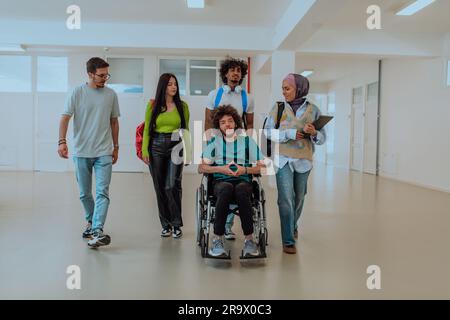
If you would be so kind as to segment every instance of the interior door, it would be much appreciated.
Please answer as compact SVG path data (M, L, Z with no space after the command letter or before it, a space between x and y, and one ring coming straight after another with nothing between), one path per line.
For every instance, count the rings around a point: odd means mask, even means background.
M364 164L363 171L372 174L376 174L377 170L377 155L378 123L378 82L374 82L367 86L367 96L365 110L365 123L364 146Z
M364 100L363 87L353 88L352 102L351 123L352 121L351 142L351 169L353 170L362 171L363 167L363 160L364 118Z

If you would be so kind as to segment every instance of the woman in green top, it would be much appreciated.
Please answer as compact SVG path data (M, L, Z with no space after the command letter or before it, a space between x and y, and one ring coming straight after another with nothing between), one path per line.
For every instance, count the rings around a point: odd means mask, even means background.
M180 99L177 78L172 74L166 73L161 75L157 86L156 99L148 103L146 112L142 152L143 159L148 165L151 173L156 194L162 228L161 237L169 237L172 233L174 238L180 238L182 235L181 227L183 226L181 210L182 180L183 161L180 164L180 149L181 139L179 133L179 129L188 129L189 119L189 112L188 105Z

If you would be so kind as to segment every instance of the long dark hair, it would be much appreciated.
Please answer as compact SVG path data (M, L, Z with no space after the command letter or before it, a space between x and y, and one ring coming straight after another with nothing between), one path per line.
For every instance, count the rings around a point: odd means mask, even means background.
M180 97L179 92L179 88L178 81L175 75L170 73L165 73L160 76L158 83L156 92L155 99L152 106L152 114L150 124L150 129L149 133L151 139L155 131L156 125L156 120L159 114L166 111L166 90L169 82L171 78L174 78L177 86L177 91L173 99L179 114L181 121L181 128L186 130L186 124L184 112L183 103Z

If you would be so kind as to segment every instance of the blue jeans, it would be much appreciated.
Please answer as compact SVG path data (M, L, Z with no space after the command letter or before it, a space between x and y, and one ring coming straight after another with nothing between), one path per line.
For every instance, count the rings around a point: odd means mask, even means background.
M305 196L307 192L307 183L310 172L302 173L298 173L293 171L287 163L284 167L277 172L276 177L278 193L278 202L281 228L281 232L283 245L290 245L295 244L294 231L297 230L297 224L302 212Z
M93 231L102 230L105 222L110 201L109 196L109 188L112 172L112 156L103 156L95 158L88 158L74 157L74 162L77 182L79 187L80 199L84 208L86 221L91 222ZM95 203L92 194L92 172L94 168L95 174L96 184L95 188L96 192L96 196Z

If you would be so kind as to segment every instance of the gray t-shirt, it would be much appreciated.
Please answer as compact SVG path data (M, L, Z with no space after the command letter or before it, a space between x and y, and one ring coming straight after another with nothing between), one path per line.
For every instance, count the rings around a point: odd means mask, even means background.
M73 155L77 157L93 158L108 155L112 155L113 149L113 144L111 127L110 122L111 118L116 118L120 116L117 94L110 88L106 87L97 89L91 88L88 84L84 84L75 88L72 93L68 96L63 114L73 116L74 151Z

